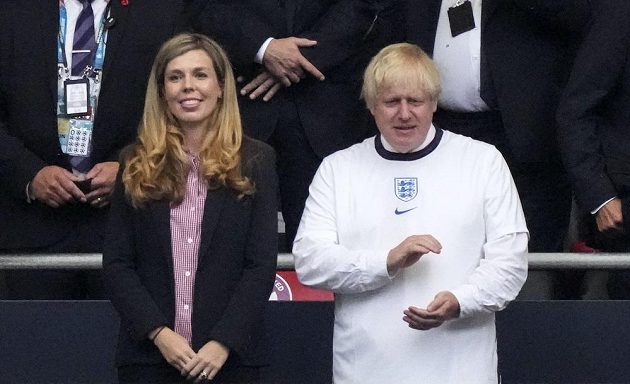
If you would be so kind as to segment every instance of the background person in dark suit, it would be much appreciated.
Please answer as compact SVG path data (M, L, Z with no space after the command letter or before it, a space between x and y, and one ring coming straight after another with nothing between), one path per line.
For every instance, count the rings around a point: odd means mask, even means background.
M277 152L283 218L286 223L286 238L289 250L297 229L312 178L323 157L348 146L364 136L363 129L369 116L359 101L362 50L369 33L375 14L374 2L363 0L335 0L313 1L289 0L235 1L225 7L239 23L242 33L235 35L221 34L219 39L231 56L237 76L244 79L243 86L255 78L261 81L247 87L240 103L245 132L250 136L270 143ZM221 13L211 5L199 19L202 31L211 35ZM266 92L271 88L276 95L270 98ZM284 82L282 88L273 85Z
M592 3L593 19L576 58L570 78L558 108L559 140L561 150L578 202L583 209L591 213L595 236L590 245L601 250L612 252L630 252L630 23L630 1L599 0ZM608 286L610 299L630 299L630 271L611 273Z
M258 348L261 344L264 307L269 298L275 275L277 248L276 202L277 190L273 151L265 144L243 137L232 70L226 55L218 45L203 35L182 34L164 44L156 57L149 81L145 109L138 140L124 156L125 166L113 199L109 231L104 252L104 273L113 304L122 318L117 357L120 382L181 382L206 379L221 383L255 383L263 357Z
M25 2L9 0L0 2L0 253L56 253L101 252L109 198L117 172L119 151L135 138L151 62L161 43L187 24L184 1L147 1L95 0L89 4L94 14L95 40L101 30L107 41L104 62L99 81L98 107L93 120L92 150L89 158L92 165L86 172L92 186L84 193L72 182L79 179L72 172L71 158L63 152L58 135L58 75L72 66L72 54L65 52L68 59L60 71L57 48L59 39L61 6L58 1L37 0ZM9 298L58 299L99 298L103 296L100 272L14 271L8 273ZM77 0L66 0L68 29L78 15L71 16L71 7L80 9L83 5Z
M419 45L433 57L442 75L443 90L434 119L436 126L496 145L507 160L519 191L530 232L529 252L561 252L568 225L571 207L571 189L560 159L556 138L555 112L561 89L567 77L571 54L570 41L577 40L577 32L586 18L587 10L580 1L542 1L476 0L459 2L434 0L407 0L402 3L406 35L400 38ZM550 279L533 273L523 289L522 295L536 297L550 297L554 294Z

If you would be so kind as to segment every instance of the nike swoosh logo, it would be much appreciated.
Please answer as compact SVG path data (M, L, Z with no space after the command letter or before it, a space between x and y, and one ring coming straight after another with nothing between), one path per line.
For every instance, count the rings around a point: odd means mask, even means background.
M400 210L397 208L395 209L395 213L396 215L400 215L408 212L413 210L417 208L418 207L414 207L406 210Z

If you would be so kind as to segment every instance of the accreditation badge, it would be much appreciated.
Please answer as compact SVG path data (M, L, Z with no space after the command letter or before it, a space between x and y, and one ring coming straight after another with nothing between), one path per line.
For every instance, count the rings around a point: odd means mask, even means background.
M471 30L475 28L475 24L472 7L470 0L462 1L458 0L454 6L449 8L447 12L452 36L455 37L463 33Z
M66 110L66 116L71 117L86 116L90 114L89 105L90 98L89 87L89 79L86 78L71 80L65 80L64 85L64 99Z
M66 148L65 153L72 156L90 157L93 122L91 120L71 119L69 121L68 131L66 141Z

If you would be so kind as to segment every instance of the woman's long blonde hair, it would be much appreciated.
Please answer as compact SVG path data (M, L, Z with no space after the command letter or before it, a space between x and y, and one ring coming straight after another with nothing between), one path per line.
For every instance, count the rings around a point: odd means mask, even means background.
M250 180L242 175L240 152L242 137L242 130L233 71L226 53L218 44L206 36L198 34L180 34L164 43L157 54L153 64L148 83L143 114L137 141L127 149L123 155L123 159L126 164L122 178L126 193L134 207L139 207L152 200L166 200L176 205L183 201L190 162L183 147L184 139L177 120L168 109L164 96L164 76L166 67L171 60L193 50L202 50L211 58L214 70L223 92L210 118L199 155L200 161L200 176L206 180L209 188L227 187L237 192L240 197L254 193L254 187Z

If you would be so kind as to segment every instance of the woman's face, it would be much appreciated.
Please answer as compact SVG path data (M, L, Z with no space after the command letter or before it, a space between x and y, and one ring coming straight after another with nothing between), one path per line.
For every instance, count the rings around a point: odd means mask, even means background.
M177 120L183 129L193 129L207 126L210 117L217 106L217 101L221 98L222 90L216 75L211 58L202 50L192 50L173 59L166 65L164 77L164 96L169 110Z

